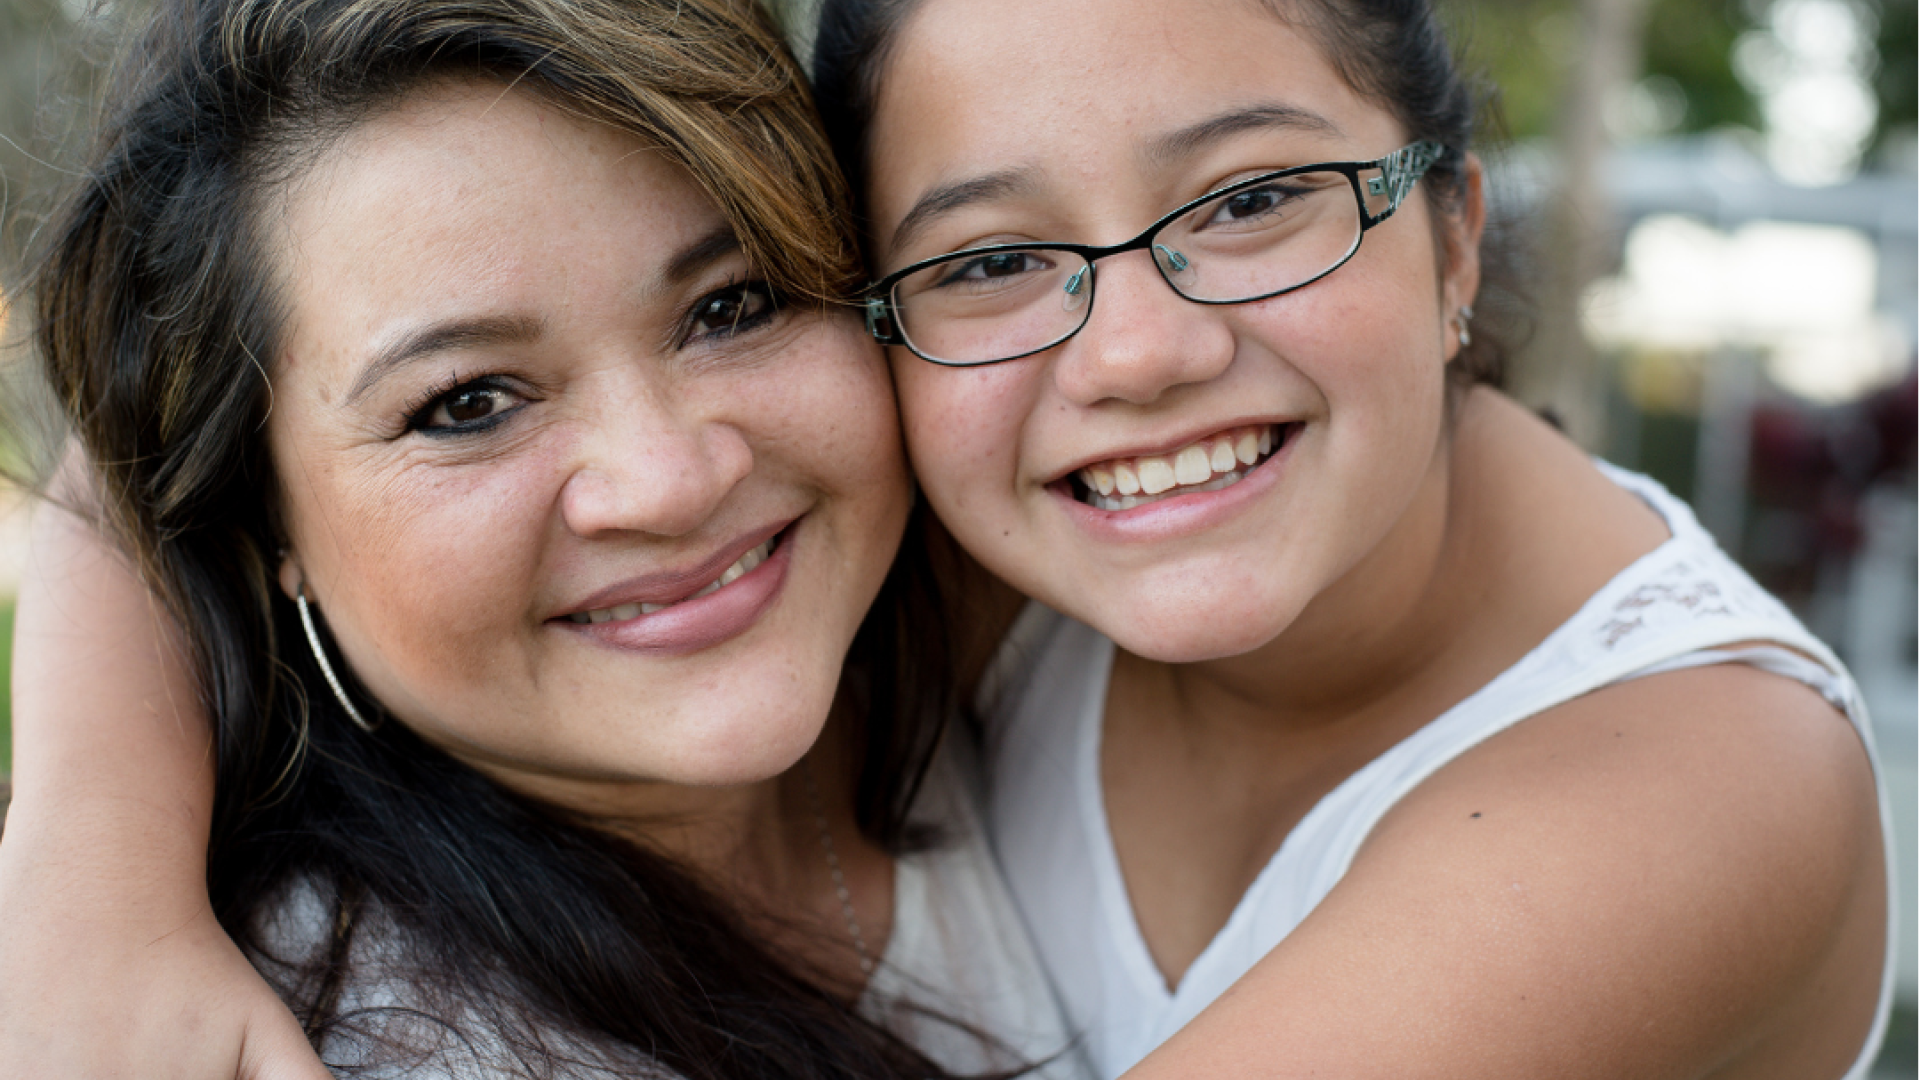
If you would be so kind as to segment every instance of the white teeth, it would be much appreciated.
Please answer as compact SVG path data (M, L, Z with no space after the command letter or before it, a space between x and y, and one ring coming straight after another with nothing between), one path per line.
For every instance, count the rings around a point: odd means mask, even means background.
M674 605L669 603L638 602L621 604L608 608L570 614L568 620L576 624L597 624L627 620L661 611ZM772 539L753 549L725 570L719 578L684 599L689 600L709 595L755 569L767 559L774 544Z
M1260 453L1260 436L1253 432L1243 432L1233 442L1233 452L1238 462L1244 465L1251 465L1257 460Z
M1121 510L1152 502L1164 494L1183 494L1218 490L1238 481L1276 446L1276 425L1264 425L1216 436L1206 442L1192 444L1169 456L1147 456L1084 467L1078 474L1083 500L1100 510Z
M1196 445L1181 450L1175 457L1174 468L1175 478L1180 485L1194 485L1206 482L1212 474L1208 450Z
M1147 458L1136 463L1136 470L1139 476L1141 491L1148 495L1156 495L1175 487L1178 482L1175 470L1166 460L1159 458Z

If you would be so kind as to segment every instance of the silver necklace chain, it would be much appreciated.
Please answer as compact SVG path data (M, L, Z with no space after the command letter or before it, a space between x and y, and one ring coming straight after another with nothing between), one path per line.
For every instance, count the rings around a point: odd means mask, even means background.
M863 975L871 976L875 966L857 919L850 891L838 856L811 760L804 763L805 777L812 809L833 883L851 939L855 949Z

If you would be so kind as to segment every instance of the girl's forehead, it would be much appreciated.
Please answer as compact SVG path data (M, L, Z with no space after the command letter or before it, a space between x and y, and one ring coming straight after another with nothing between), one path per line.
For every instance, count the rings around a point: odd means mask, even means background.
M1268 152L1300 156L1300 161L1371 158L1396 148L1399 127L1388 113L1347 86L1311 34L1251 0L925 0L902 27L881 77L871 145L869 186L877 223L888 232L930 191L981 180L1000 186L1078 188L1159 182L1234 144L1256 141Z

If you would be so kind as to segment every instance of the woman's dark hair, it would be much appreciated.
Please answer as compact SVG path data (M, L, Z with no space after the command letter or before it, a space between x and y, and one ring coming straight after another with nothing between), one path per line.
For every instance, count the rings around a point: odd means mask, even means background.
M1334 68L1352 89L1388 109L1412 139L1438 141L1449 151L1430 168L1421 186L1439 210L1457 207L1465 192L1465 154L1473 149L1478 119L1493 108L1493 96L1458 70L1448 39L1428 0L1260 0L1275 17L1299 25L1316 40ZM868 137L893 46L904 24L926 0L823 0L814 45L814 91L830 141L856 191L868 179ZM1482 286L1472 327L1474 339L1449 368L1457 385L1500 384L1507 361L1527 320L1518 259L1504 222L1495 221L1482 245Z
M286 312L262 222L290 182L355 124L436 81L474 79L529 88L563 111L630 133L684 168L733 225L756 268L789 297L841 298L862 276L846 227L846 193L797 68L754 0L168 0L116 69L91 164L46 232L34 283L39 351L53 390L96 475L102 526L122 541L185 628L216 736L217 794L209 850L209 892L222 923L280 985L316 1040L357 1022L340 1008L357 937L375 914L398 929L405 962L384 966L416 982L442 1030L480 1016L532 1075L568 1071L568 1044L621 1046L685 1078L933 1076L941 1071L905 1043L856 1015L825 979L763 945L739 913L671 861L552 806L510 792L391 722L368 735L341 713L308 652L293 607L272 584L281 533L264 427ZM856 809L862 831L892 851L906 842L905 809L926 768L950 686L921 545L908 545L853 646L842 695L865 706ZM328 938L312 956L278 958L262 927L278 900L305 883L328 905Z

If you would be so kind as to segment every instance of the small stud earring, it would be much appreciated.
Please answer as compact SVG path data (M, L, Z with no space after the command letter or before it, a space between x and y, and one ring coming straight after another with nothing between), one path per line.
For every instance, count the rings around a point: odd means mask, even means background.
M1461 347L1467 347L1471 345L1472 339L1468 324L1474 315L1471 305L1462 305L1455 321L1458 327L1458 341Z

